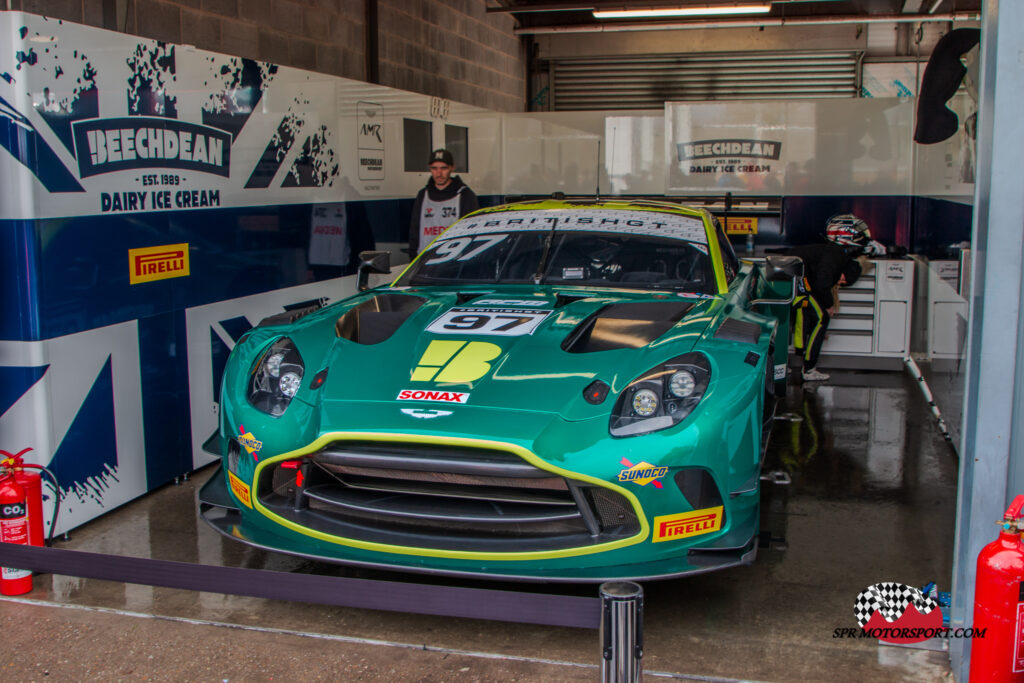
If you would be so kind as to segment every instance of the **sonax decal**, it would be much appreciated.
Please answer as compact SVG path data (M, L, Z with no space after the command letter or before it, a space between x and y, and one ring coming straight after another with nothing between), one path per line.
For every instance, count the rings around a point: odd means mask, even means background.
M250 488L236 476L232 473L228 471L229 482L231 490L235 497L247 507L252 508L250 493Z
M130 284L138 284L158 280L188 276L190 272L189 267L189 245L186 243L134 249L129 250Z
M660 516L654 517L654 531L653 542L671 541L718 531L721 527L723 511L723 505L679 514Z
M417 390L407 389L399 392L395 400L404 400L427 401L453 403L458 403L463 404L467 402L470 395L468 392L457 392L426 390Z

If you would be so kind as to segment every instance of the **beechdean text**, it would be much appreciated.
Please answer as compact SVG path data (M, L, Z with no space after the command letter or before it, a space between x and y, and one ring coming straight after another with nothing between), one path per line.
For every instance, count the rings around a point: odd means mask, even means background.
M782 143L775 141L769 141L738 139L725 139L723 140L712 140L696 141L677 144L678 161L732 157L741 158L768 159L779 160Z
M229 177L231 136L225 131L211 127L155 117L131 117L110 119L93 119L75 122L73 130L80 178L117 171L156 168L174 168L209 173L225 177Z

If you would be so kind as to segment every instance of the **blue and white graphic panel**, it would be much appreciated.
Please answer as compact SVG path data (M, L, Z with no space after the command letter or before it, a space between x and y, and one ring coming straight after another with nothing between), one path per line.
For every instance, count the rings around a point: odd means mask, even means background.
M137 324L129 322L40 342L0 342L0 448L13 453L32 447L25 461L46 466L57 476L63 497L56 533L73 528L147 492L142 426L142 396ZM53 506L53 489L48 485L44 487L44 510L48 530Z

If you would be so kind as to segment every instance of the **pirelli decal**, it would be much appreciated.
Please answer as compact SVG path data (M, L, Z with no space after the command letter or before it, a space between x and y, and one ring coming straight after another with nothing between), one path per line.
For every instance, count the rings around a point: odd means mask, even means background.
M190 272L189 265L189 247L188 243L177 244L143 248L129 250L130 281L132 285L159 280L188 276Z
M250 488L229 470L228 475L230 488L235 497L248 508L252 508L250 493Z
M655 517L653 542L671 541L718 531L721 527L723 514L723 505L689 512Z

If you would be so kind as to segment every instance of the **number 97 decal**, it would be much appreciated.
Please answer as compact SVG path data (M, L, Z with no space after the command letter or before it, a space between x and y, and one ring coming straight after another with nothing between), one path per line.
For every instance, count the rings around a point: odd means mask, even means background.
M549 315L552 311L464 307L457 307L449 310L430 324L425 330L437 334L443 334L511 336L518 336L532 334L542 320Z

